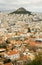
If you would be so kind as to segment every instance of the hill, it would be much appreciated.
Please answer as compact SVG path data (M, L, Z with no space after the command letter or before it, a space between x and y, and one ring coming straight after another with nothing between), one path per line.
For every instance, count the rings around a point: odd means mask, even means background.
M11 14L15 14L13 13L18 14L29 14L30 16L31 12L26 10L26 9L22 7L20 8L15 11L10 13Z

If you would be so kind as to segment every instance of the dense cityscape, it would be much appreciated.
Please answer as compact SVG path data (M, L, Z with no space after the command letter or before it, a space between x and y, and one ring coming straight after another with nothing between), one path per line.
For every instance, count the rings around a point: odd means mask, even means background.
M0 65L37 65L36 63L37 61L38 65L41 65L42 65L42 13L36 13L32 12L34 13L27 11L25 10L27 9L25 9L21 7L22 8L17 9L15 12L7 13L0 12ZM33 64L28 64L31 63ZM34 64L33 63L34 61Z

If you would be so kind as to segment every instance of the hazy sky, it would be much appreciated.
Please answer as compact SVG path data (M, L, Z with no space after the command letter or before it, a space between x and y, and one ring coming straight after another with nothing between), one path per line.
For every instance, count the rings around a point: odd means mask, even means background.
M0 0L0 9L16 9L20 7L23 7L27 9L28 10L33 11L42 12L42 0Z

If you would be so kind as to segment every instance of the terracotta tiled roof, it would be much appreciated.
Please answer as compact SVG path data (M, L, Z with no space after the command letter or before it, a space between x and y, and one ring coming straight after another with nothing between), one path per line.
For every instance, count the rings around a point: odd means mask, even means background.
M21 56L19 60L28 60L29 56L25 55L22 57Z
M33 41L31 42L30 43L31 46L35 46L36 44L37 43Z
M20 52L16 49L15 49L12 51L8 52L8 55L12 55L17 54Z
M6 63L3 65L12 65L11 61L10 63Z
M25 40L24 43L28 43L29 41L30 40Z

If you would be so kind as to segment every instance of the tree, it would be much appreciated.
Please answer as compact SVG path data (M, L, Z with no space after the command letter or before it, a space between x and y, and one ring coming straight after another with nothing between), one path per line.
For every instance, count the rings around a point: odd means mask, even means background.
M31 62L26 64L27 65L42 65L42 53L38 53L38 55L36 55L36 59Z

